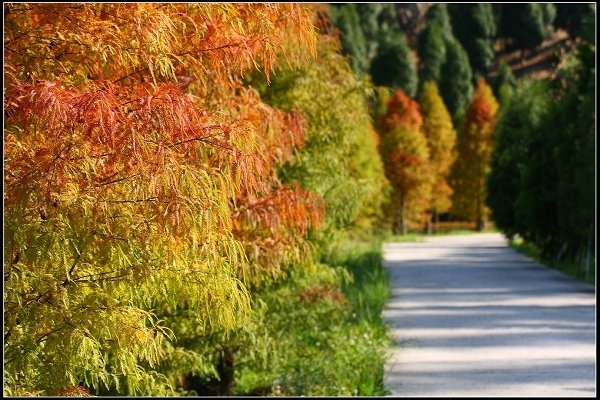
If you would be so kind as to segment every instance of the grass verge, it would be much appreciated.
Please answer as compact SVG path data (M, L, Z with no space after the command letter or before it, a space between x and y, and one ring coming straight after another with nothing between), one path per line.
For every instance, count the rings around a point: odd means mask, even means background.
M589 283L595 286L596 282L595 281L596 262L595 257L592 256L590 262L590 273L587 280L585 276L585 268L582 263L578 263L572 260L565 260L558 262L541 257L539 249L533 244L525 241L519 237L515 237L509 241L510 247L536 261L546 266L560 271L581 281Z
M383 369L387 350L390 343L381 314L389 296L388 276L381 263L381 244L352 240L339 245L334 256L325 264L321 264L313 271L305 271L293 277L275 289L258 294L257 299L267 305L265 319L272 346L268 362L263 364L250 362L238 371L236 376L234 394L238 395L307 396L381 396L387 394L383 384Z

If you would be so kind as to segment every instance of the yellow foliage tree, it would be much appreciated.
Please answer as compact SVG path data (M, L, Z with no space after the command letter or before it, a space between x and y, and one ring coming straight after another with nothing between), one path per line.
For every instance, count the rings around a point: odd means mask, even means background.
M420 106L424 121L423 128L428 144L431 168L434 175L431 198L431 209L434 222L437 222L438 215L449 210L451 205L451 198L452 190L447 181L451 166L456 157L455 149L456 141L456 133L453 126L452 119L445 105L435 82L431 81L424 84L420 97Z
M485 228L485 222L490 210L485 206L486 192L486 182L490 169L490 161L493 143L492 136L496 121L499 105L493 94L492 90L484 79L479 79L474 94L465 114L464 126L458 137L457 146L457 158L453 168L451 182L454 191L452 213L462 218L476 223L477 229L481 230Z

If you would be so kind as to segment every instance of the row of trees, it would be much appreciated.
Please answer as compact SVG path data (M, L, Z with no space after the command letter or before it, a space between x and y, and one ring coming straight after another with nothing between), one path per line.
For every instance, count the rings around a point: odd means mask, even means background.
M435 81L450 112L458 123L471 97L474 84L478 78L487 76L493 67L497 51L495 44L500 43L503 51L514 49L531 50L538 46L554 32L554 19L559 27L573 26L572 8L547 4L435 4L427 9L422 26L418 32L415 58L412 54L405 33L402 29L399 14L400 5L388 4L337 4L333 6L332 19L341 31L344 50L351 57L354 70L361 76L369 74L377 85L399 88L414 97L425 82Z
M498 227L510 237L518 234L540 249L542 257L551 261L565 259L576 260L578 266L585 264L588 276L593 249L595 226L595 71L594 19L592 15L582 21L583 32L576 53L566 59L555 80L533 81L523 81L514 87L508 86L504 89L503 108L495 134L495 149L491 162L491 172L488 183L489 196L487 201L492 211L492 216Z
M410 228L427 226L442 213L452 212L459 217L483 223L486 213L484 206L486 167L491 152L491 135L498 106L491 91L482 80L478 83L477 93L473 96L473 71L468 54L454 35L448 5L438 4L428 8L423 29L419 33L417 42L418 68L401 27L394 4L346 4L333 7L332 18L340 30L344 49L353 61L353 67L359 76L369 76L379 88L371 111L381 138L380 150L386 169L386 175L393 188L393 199L388 207L389 213L394 215L392 224L396 232L405 233ZM489 5L472 7L470 5L452 13L453 17L469 22L469 27L461 26L460 37L472 40L469 30L480 30L490 43L496 30ZM489 67L489 60L476 61L480 62ZM417 95L421 106L411 98Z
M336 267L336 245L349 233L368 232L389 214L398 233L425 224L445 211L484 224L487 198L498 226L510 233L518 233L552 252L558 245L561 255L589 253L593 211L591 190L594 138L594 49L589 38L553 87L527 86L512 94L510 70L503 74L500 119L496 122L499 106L490 87L472 71L488 66L485 48L494 37L487 5L469 5L466 25L482 31L468 48L466 41L473 37L455 30L450 23L458 11L441 4L431 7L421 36L417 69L392 4L335 5L331 20L343 28L342 47L354 55L348 63L327 21L325 6L289 4L22 4L5 4L5 81L4 392L9 395L62 394L165 395L180 390L229 395L240 365L270 365L290 381L303 369L280 360L271 350L286 342L278 330L303 304L291 296L276 298L286 284L297 285L301 301L326 299L343 304L344 294L322 283L347 279ZM552 6L543 6L543 16L547 28ZM573 28L573 16L561 21ZM368 75L380 86L372 90ZM311 281L311 270L323 280ZM486 187L491 156L492 174Z
M493 149L493 135L499 110L496 96L507 97L506 91L516 86L516 79L506 62L498 66L492 92L483 79L491 72L499 53L517 49L528 51L536 48L558 28L566 29L573 39L586 34L574 21L594 17L594 9L589 5L558 5L548 4L436 4L426 9L421 28L417 30L416 43L412 51L401 27L400 5L343 4L333 6L333 20L340 29L344 51L350 56L356 73L363 76L369 74L375 84L389 88L377 90L379 97L372 110L381 138L381 151L388 178L394 189L394 206L389 209L396 215L394 224L396 232L406 232L407 226L419 227L441 213L449 212L451 217L475 222L479 229L483 229L490 210L486 206L487 177L490 172L490 160ZM419 106L412 98L417 95L425 114L431 112L430 98L434 85L442 100L434 108L447 110L453 120L444 122L448 129L435 124L428 115L419 116ZM513 124L512 116L507 116L500 125ZM440 153L433 149L437 146L446 147L449 151ZM446 133L453 127L457 130L456 135ZM389 90L396 91L389 101ZM499 199L506 194L496 193Z
M489 162L492 150L492 135L499 106L489 86L481 79L468 106L463 127L457 134L453 126L451 118L434 81L425 84L419 98L420 104L400 90L396 90L383 108L387 111L380 117L378 128L381 136L380 151L384 162L386 175L393 188L390 211L393 215L393 227L395 232L405 234L409 228L418 229L425 225L427 231L431 232L431 221L437 222L440 213L451 212L464 220L477 221L479 229L483 229L489 212L485 205L486 193L486 180L489 173Z
M211 384L219 387L212 393L229 394L238 359L267 362L270 338L262 305L254 303L255 294L291 277L293 271L313 268L330 252L333 237L348 229L368 229L378 216L385 180L377 152L362 85L354 76L333 37L316 34L319 7L290 4L5 4L5 107L4 365L5 395L101 393L105 394L171 395L176 387L201 390Z

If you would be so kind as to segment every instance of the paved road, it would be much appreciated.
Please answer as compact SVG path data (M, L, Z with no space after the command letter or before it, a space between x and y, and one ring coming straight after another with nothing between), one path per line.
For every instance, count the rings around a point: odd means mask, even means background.
M416 243L392 243L384 245L384 258L391 277L392 297L383 315L390 325L396 346L385 368L385 384L392 396L430 397L541 396L596 396L595 288L535 263L507 247L505 239L500 234L474 234L457 236L435 237Z

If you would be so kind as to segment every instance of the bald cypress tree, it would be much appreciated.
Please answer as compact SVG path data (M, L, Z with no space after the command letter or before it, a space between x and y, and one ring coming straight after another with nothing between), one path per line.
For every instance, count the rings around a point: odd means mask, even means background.
M496 116L499 106L493 94L491 89L483 79L479 79L475 92L466 112L463 127L458 137L457 146L457 158L453 167L451 183L454 190L453 198L452 213L469 221L476 222L478 229L483 229L485 225L485 220L489 212L485 207L486 193L486 184L492 148L492 134L496 121Z
M401 90L397 90L388 102L387 111L380 122L381 139L379 149L384 163L385 173L393 189L392 200L394 233L405 234L410 227L420 226L425 220L427 210L429 206L433 177L429 160L429 151L426 138L422 130L423 122L418 103L410 98Z
M427 139L430 163L433 176L433 183L431 197L431 210L433 219L436 223L438 214L448 211L451 205L451 198L452 190L448 183L450 168L456 157L456 132L453 126L452 119L434 82L430 81L424 84L420 97L420 106L424 122L423 130Z

